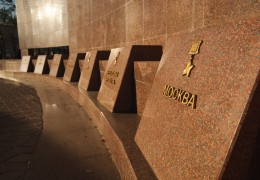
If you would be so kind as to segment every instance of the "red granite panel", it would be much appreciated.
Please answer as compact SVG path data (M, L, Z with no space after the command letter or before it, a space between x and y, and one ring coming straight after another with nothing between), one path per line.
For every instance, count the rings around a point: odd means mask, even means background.
M134 0L132 1L126 5L126 42L137 41L139 41L143 39L143 1L141 0Z
M145 106L149 93L151 89L152 85L151 83L146 83L142 81L137 80L135 81L136 85L136 94L137 108L137 112L139 116L142 116Z
M125 0L112 0L114 1L110 1L111 5L111 9L112 11L124 5L125 4Z
M34 70L34 68L32 62L31 56L23 56L21 62L20 67L20 71L23 72L33 72Z
M41 74L48 74L49 72L49 68L47 60L47 56L45 55L39 55L37 58L36 64L35 66L34 73Z
M237 1L224 0L218 1L220 0L207 0L203 3L205 3L205 8L204 12L205 20L205 25L216 24L225 24L227 20L228 21L234 21L234 20L239 18L246 19L250 16L258 16L259 18L260 9L260 5L259 1L255 0L235 0Z
M104 13L105 15L111 12L112 11L114 11L119 8L125 4L125 0L114 0L112 1L103 1L102 4L103 2L103 7Z
M69 38L70 52L77 52L77 31L75 30L73 30L69 32Z
M126 38L125 23L125 7L123 7L111 13L106 16L106 44L107 46L110 45L124 43Z
M100 19L92 24L93 28L93 47L98 47L103 46L105 45L106 35L106 23L104 18L103 18L101 19Z
M70 53L70 55L66 65L65 71L64 75L63 80L67 82L78 82L80 77L80 68L79 61L85 59L85 53Z
M159 45L163 47L164 49L166 42L166 40L167 38L165 34L164 36L162 36L146 40L144 40L143 44L146 45Z
M136 113L136 97L134 75L134 61L159 61L162 54L162 50L161 46L146 46L137 45L133 46L128 46L128 47L112 49L107 65L102 83L99 92L98 96L98 100L111 112L125 113Z
M72 6L73 7L68 7L68 29L71 30L76 28L77 26L77 20L75 10L76 12L76 8Z
M240 125L243 125L244 116L258 80L260 63L259 58L259 42L257 37L259 24L255 18L244 22L238 22L221 26L212 26L192 32L185 32L174 35L168 37L167 44L156 76L135 138L137 143L145 157L159 179L216 179L221 178L221 174L224 169L225 161L228 161L228 156L232 151L233 144L236 140L236 135L239 134ZM186 105L181 95L176 101L175 99L163 94L165 85L169 85L175 88L197 95L197 100L196 109ZM187 63L189 60L189 53L193 40L203 40L199 54L195 55L194 60L195 67L192 71L190 77L182 75Z
M198 0L193 0L195 1L190 0L186 0L178 1L167 0L167 32L168 34L173 33L198 27L203 26L203 5L204 1Z
M62 54L54 54L53 61L52 59L50 71L49 75L55 77L63 77L64 71L64 66L63 61Z
M85 49L89 49L92 48L93 44L93 29L92 25L94 24L89 24L85 26L84 27L84 32L85 36L84 34L85 39L85 43L84 45Z
M83 1L81 1L81 2L77 4L75 8L75 12L74 12L76 15L76 28L80 28L81 27L85 24L85 18L84 20L85 15L84 17L85 7Z
M260 124L260 81L258 80L257 86L255 90L255 94L253 95L251 104L248 108L247 113L244 120L243 125L240 130L236 141L234 145L234 148L228 162L222 177L222 179L259 179L260 177L259 166L260 168L260 136L259 132Z
M67 0L67 5L68 7L72 7L74 5L75 1L76 0Z
M92 52L87 52L86 55L83 65L79 82L78 87L84 90L91 91L98 91L100 87L101 81L100 75L99 60L102 59L108 59L109 57L110 51L90 51Z
M110 111L113 112L115 104L118 94L122 81L124 73L125 70L128 62L129 52L130 50L124 52L126 53L122 54L124 48L119 48L115 49L112 49L109 58L102 83L100 89L97 99ZM108 71L118 73L115 76L110 73L108 75ZM116 65L115 62L116 58L117 59L118 59Z
M102 6L104 13L105 16L112 11L110 5L111 7L111 5L110 1L103 1L102 4Z
M137 179L136 175L129 160L128 156L123 145L118 137L109 124L108 121L105 116L101 112L100 118L97 122L99 127L106 138L105 140L110 152L111 152L112 156L113 159L117 167L119 172L122 179Z
M136 44L140 45L144 45L143 42L143 40L139 40L141 41L137 41L127 42L126 41L125 46L138 45Z
M135 80L137 80L142 81L146 83L152 84L159 64L159 61L136 61L134 62L134 66Z
M91 16L92 18L92 22L96 21L102 17L103 15L102 0L91 0L92 12L91 10L92 16Z
M86 0L82 1L82 6L84 6L84 11L82 15L83 17L84 15L84 22L82 22L86 25L90 23L91 23L91 0Z
M143 112L146 102L148 96L151 88L152 86L153 80L157 71L158 65L159 65L159 61L143 61L145 62L140 61L136 61L135 63L134 61L134 71L136 87L136 91L137 107L137 113L141 116Z
M145 39L148 38L154 37L167 34L166 33L166 0L144 0L144 37Z
M81 27L77 29L77 51L87 50L86 49L86 39L88 38L84 37L88 34L85 33L85 29L89 29L85 26L83 27Z
M70 82L71 80L71 78L73 71L76 61L76 58L77 54L75 53L70 53L69 59L68 60L66 64L65 73L63 79L65 81Z

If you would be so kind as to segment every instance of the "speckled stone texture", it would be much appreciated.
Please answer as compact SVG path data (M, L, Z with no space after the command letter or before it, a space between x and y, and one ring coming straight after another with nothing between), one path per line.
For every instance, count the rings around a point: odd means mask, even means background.
M79 60L81 60L85 58L85 53L71 53L66 65L65 71L64 75L63 80L67 82L78 82L80 77L80 71Z
M20 71L23 72L34 72L34 68L32 62L31 56L23 56L21 62L20 67Z
M147 61L143 62L141 61L137 61L135 62L134 63L134 71L136 88L136 92L137 108L137 114L141 116L146 103L147 98L151 89L154 78L157 71L158 65L159 65L159 61Z
M51 62L51 66L49 75L55 77L62 77L64 76L65 68L63 62L63 58L62 54L55 54L52 61Z
M81 72L81 74L79 82L78 87L84 90L91 91L98 91L100 87L101 83L100 71L99 64L99 60L102 59L108 59L110 54L110 51L90 51L92 52L87 52L86 55Z
M259 82L259 69L260 65L259 54L259 22L257 18L216 26L210 26L190 32L184 32L167 37L168 41L153 84L135 139L145 157L159 179L215 179L228 177L235 179L249 178L257 175L255 170L259 161L259 127L259 98L253 96ZM165 85L173 86L197 95L197 108L193 109L177 101L163 95L163 90ZM194 60L195 67L192 71L190 77L181 76L189 59L189 51L194 40L203 40L199 54L195 55ZM244 138L249 140L242 144ZM228 167L225 172L226 160ZM247 108L253 106L253 111Z
M45 55L39 55L37 58L36 64L35 66L34 73L41 74L48 74L50 69L49 70L49 66L47 60L47 56Z
M162 53L162 46L152 46L132 45L134 46L129 46L121 48L112 49L107 65L98 95L98 99L108 110L112 112L129 113L137 113L136 106L136 96L134 74L134 61L159 61L161 57ZM115 63L116 55L118 57L116 65ZM118 52L120 52L119 57Z

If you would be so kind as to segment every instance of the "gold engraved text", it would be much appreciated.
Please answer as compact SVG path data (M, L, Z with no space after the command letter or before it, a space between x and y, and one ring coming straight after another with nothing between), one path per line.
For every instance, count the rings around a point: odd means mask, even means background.
M117 63L117 61L120 54L120 52L118 52L115 58L114 63L114 67Z
M197 95L193 94L188 92L174 87L169 85L165 85L163 91L163 95L179 102L185 105L194 108L192 109L196 109Z
M116 79L119 75L119 72L117 71L108 71L106 76L105 81L111 84L115 85L116 83Z

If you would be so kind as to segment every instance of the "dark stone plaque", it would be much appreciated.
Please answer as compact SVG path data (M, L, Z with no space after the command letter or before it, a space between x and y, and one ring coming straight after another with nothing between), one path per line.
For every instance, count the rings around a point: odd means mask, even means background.
M34 67L33 65L31 56L23 56L21 61L20 70L22 72L34 72Z
M63 80L67 82L78 82L80 77L80 73L79 60L84 60L85 58L86 53L74 53L70 54L70 55L66 65Z
M47 60L47 56L45 55L39 55L37 58L37 60L35 68L34 73L41 74L49 74L49 68Z
M136 113L137 110L136 99L135 83L134 76L134 60L143 61L156 61L160 60L162 53L162 47L158 46L132 45L134 46L130 46L121 48L112 49L109 58L104 75L98 95L98 99L106 108L112 112L119 112Z
M54 54L54 55L53 59L51 63L51 67L49 75L55 77L63 77L65 70L64 64L63 61L63 55L61 54Z
M82 71L81 72L81 76L79 82L79 88L89 91L98 91L100 87L101 83L100 71L99 64L99 60L104 60L109 58L110 51L90 51L92 52L87 52L86 55L83 65Z

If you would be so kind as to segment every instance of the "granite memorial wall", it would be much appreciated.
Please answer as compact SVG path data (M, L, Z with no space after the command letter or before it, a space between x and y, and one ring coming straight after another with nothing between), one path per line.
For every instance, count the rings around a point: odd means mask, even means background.
M112 113L138 113L141 118L135 137L135 141L157 178L162 179L252 179L260 177L259 172L259 131L260 127L259 116L259 69L260 65L259 56L259 13L260 5L259 1L240 0L235 2L231 1L197 0L174 1L168 0L132 0L98 1L94 0L78 1L68 0L68 40L70 51L70 57L65 67L64 82L79 82L78 87L86 91L93 90L88 87L90 82L95 84L94 92L98 90L97 100ZM109 56L97 58L97 52L104 51L111 51ZM37 60L35 71L40 67ZM149 45L157 45L149 49ZM95 80L91 82L92 74ZM22 49L29 48L24 45Z

